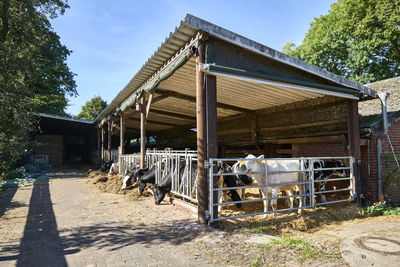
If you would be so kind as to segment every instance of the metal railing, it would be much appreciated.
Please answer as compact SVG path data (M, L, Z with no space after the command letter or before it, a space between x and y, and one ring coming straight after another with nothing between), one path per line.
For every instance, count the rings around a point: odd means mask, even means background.
M118 149L112 149L111 152L111 157L110 159L108 149L105 149L104 158L105 161L113 161L111 162L116 163L120 160L119 159L120 154Z
M145 161L145 165L148 169L155 165L158 166L156 174L155 182L160 183L161 181L168 173L172 172L172 181L171 192L185 199L197 202L197 151L193 150L177 150L167 149L163 150L149 149L146 152ZM139 168L140 164L140 153L133 154L119 155L119 170L120 175L126 175L127 170Z
M119 174L122 175L126 175L128 170L140 168L140 153L136 153L134 154L128 154L120 155L119 158L118 163L119 161Z
M354 200L353 181L353 169L354 157L308 157L306 158L283 158L261 159L257 158L251 159L232 159L214 158L209 160L209 209L207 213L208 218L211 223L215 221L266 214L310 208L322 205L331 204ZM250 175L265 175L265 185L256 185L229 187L214 187L214 177L218 177L230 175L247 175L247 172L235 172L229 173L217 172L215 167L217 162L222 162L255 161L255 160L263 162L261 166L264 166L264 171L254 172ZM257 201L266 201L266 210L262 212L252 213L243 213L239 215L222 217L218 214L215 218L214 215L214 208L218 211L220 206L242 203L256 202ZM214 199L214 192L226 190L237 190L247 188L257 188L264 189L267 194L260 198L248 199L237 201L220 202L220 199ZM269 210L268 206L268 202L272 200L292 198L302 200L302 206L298 207ZM314 186L320 187L321 183L334 182L336 181L349 181L349 185L347 188L330 190L316 191ZM342 192L349 191L349 198L345 199L325 201L316 203L316 196ZM280 191L280 187L296 186L303 191L290 196L276 195L277 189ZM329 161L333 160L343 163L348 162L348 166L341 166L326 168L321 167L315 168L314 164ZM284 175L293 173L298 173L298 180L284 183L278 183L275 181L280 179L276 174ZM327 171L336 172L341 170L343 177L336 178L322 177L315 177L315 174L320 174ZM283 167L270 170L273 165L285 166L284 162L289 160L292 161L298 161L298 168L286 169ZM275 191L275 197L270 193ZM274 183L270 182L273 176Z

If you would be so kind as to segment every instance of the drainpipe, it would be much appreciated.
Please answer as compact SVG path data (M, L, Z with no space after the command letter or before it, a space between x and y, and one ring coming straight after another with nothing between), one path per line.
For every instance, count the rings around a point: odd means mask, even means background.
M381 102L382 114L382 118L383 122L384 130L381 134L378 135L376 144L377 158L378 190L378 201L384 201L383 188L382 175L381 154L382 154L381 139L387 135L388 133L388 120L386 104L387 104L387 98L390 94L386 92L380 92L379 91L378 96Z

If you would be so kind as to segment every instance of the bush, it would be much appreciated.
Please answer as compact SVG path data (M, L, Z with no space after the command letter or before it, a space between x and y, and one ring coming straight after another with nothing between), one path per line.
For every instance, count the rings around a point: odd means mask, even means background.
M365 206L362 212L363 215L375 216L390 215L395 215L400 216L400 207L395 207L391 205L389 200L388 202L384 201L385 202L377 202L370 205Z

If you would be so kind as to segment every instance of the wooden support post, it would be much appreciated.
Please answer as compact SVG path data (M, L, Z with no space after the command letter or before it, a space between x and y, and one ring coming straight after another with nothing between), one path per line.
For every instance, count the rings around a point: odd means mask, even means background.
M198 162L198 189L198 219L199 223L204 224L208 224L205 212L208 208L208 193L207 172L204 165L205 161L207 158L207 129L206 118L207 114L206 109L206 85L204 77L205 75L200 68L200 64L205 63L205 51L206 45L205 40L200 37L199 39L197 55L196 56L196 106L197 128L197 140Z
M124 150L124 145L125 131L124 114L125 113L121 112L120 117L120 155L123 155L125 151Z
M348 112L348 134L349 154L355 158L354 166L354 170L353 183L355 196L358 203L361 204L361 191L360 168L361 161L360 140L360 126L358 108L358 101L354 100L349 101L347 106Z
M145 130L146 124L146 112L145 99L145 95L141 98L140 102L139 107L141 113L140 122L140 135L141 133L140 140L140 151L141 155L140 160L140 168L145 168L145 163L146 143L146 128Z
M101 130L99 127L97 130L97 164L100 165L101 163L101 154L102 156L101 151Z
M112 120L108 121L108 160L111 161L112 161L111 145L112 135L112 121L110 121Z
M218 158L217 133L217 90L216 77L208 75L206 77L206 109L207 115L206 119L207 127L207 160L211 158ZM218 176L213 176L209 182L213 182L213 188L218 187ZM214 190L213 197L214 203L218 203L218 192ZM218 218L218 210L216 207L213 211L213 218ZM217 171L216 166L210 166L210 168L214 168L214 173ZM206 179L208 176L206 174Z
M101 128L101 162L103 162L105 157L104 142L105 138L105 135L104 124Z

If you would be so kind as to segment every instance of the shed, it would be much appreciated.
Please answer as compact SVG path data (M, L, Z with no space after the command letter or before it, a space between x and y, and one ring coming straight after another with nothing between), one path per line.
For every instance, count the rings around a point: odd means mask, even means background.
M158 147L192 147L198 150L198 163L199 221L204 223L208 197L207 178L204 163L208 158L223 157L229 155L242 155L246 152L265 154L269 157L286 157L306 155L351 155L355 157L355 166L361 166L358 102L376 98L376 91L294 58L192 15L188 15L133 77L95 121L99 129L101 152L100 158L111 158L112 142L105 148L106 132L108 141L112 139L114 125L120 125L120 140L119 151L123 154L126 147L125 134L135 135L141 139L141 153L143 165L147 137L152 136ZM360 200L361 192L360 173L356 169L356 195Z
M38 119L39 131L33 134L33 139L39 142L39 146L34 150L35 154L48 155L49 164L55 167L60 167L67 163L90 163L95 164L97 163L96 142L96 132L93 121L82 120L68 117L39 113L35 115Z
M387 100L387 105L389 128L388 135L383 137L380 145L382 154L381 158L382 176L382 187L379 189L378 176L378 156L377 152L379 144L377 141L379 137L383 132L383 123L381 113L381 107L379 99L359 103L359 111L362 116L361 125L361 137L363 141L361 146L362 162L365 162L362 166L362 175L366 181L365 185L368 199L372 202L378 200L383 200L383 196L400 204L400 170L397 166L394 155L398 156L400 153L400 76L395 78L387 79L365 85L374 89L378 92L388 92L390 95Z

